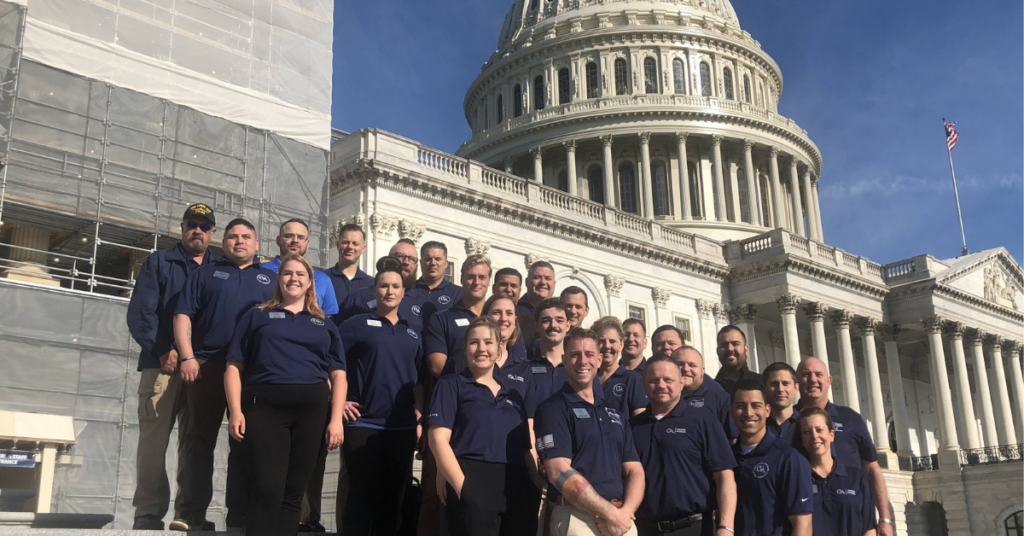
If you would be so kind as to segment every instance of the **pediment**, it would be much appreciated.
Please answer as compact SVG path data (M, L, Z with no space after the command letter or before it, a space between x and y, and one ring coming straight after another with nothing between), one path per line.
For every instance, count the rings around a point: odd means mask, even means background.
M1021 267L1004 249L999 248L963 264L955 263L944 273L937 276L937 283L947 286L983 299L992 303L1018 311L1024 310L1024 279Z

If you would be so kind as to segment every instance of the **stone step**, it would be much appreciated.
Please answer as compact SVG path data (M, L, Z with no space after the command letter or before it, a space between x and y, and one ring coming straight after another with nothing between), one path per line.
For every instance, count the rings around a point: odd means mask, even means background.
M77 536L81 535L92 536L173 536L184 533L170 531L115 529L82 529L34 528L22 526L7 526L0 524L0 535L5 536ZM244 532L238 531L197 531L186 533L190 536L244 536ZM316 533L298 533L299 536L316 536Z

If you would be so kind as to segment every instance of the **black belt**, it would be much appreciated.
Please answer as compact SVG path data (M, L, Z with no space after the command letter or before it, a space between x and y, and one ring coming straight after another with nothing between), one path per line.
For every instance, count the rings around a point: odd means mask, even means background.
M663 521L656 523L656 527L659 532L665 533L690 527L703 519L703 513L697 513L689 516L672 521Z

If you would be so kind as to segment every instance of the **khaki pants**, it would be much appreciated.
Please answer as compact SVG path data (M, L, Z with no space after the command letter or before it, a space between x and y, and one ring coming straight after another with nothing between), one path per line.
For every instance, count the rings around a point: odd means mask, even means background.
M550 504L551 516L550 526L551 530L551 536L602 536L594 515L572 506ZM637 529L634 523L625 536L637 536Z
M168 444L175 422L179 421L178 473L182 474L187 458L181 455L183 444L180 432L186 428L184 406L185 394L179 374L167 375L156 369L143 369L138 390L138 400L139 435L137 449L137 485L133 500L136 518L143 516L152 516L163 519L169 508L170 490L165 461Z

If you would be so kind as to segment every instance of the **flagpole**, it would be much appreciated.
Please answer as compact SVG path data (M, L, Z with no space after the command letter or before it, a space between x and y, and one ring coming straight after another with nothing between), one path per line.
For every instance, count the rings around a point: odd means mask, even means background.
M954 168L952 159L951 150L947 142L947 150L953 186L962 241L962 251L961 256L965 256L969 254L966 242L963 222L957 187ZM944 134L948 136L945 117L943 119Z

